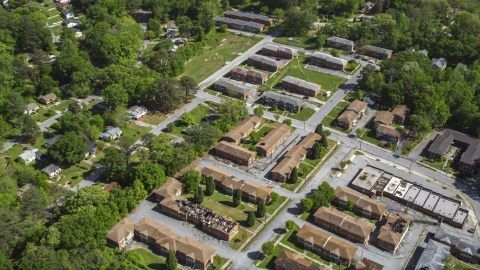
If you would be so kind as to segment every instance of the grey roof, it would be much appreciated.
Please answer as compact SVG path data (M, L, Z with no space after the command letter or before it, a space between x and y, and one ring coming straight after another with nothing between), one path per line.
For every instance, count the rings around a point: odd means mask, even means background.
M95 151L97 148L97 144L94 142L89 142L87 145L87 150L89 154L90 152L90 154L94 152L95 152Z
M447 243L451 246L455 246L459 251L469 254L473 256L480 257L480 243L474 241L466 238L462 235L448 229L443 226L439 226L435 234L434 238L440 241Z
M248 59L252 59L255 61L264 63L268 65L277 67L283 64L281 61L277 61L267 57L260 55L255 54L250 56L249 55Z
M74 23L78 24L79 22L79 20L75 19L66 19L62 22L66 25L70 23Z
M310 56L313 57L323 59L328 62L331 62L336 64L343 65L347 64L348 61L340 58L334 57L331 55L319 52L315 52Z
M21 153L18 157L24 160L27 160L32 158L35 159L36 155L36 151L37 153L38 149L33 149L31 150L25 150L22 154Z
M52 145L61 137L63 136L61 135L57 135L53 137L47 140L47 141L42 145L46 148Z
M242 28L246 26L259 29L265 25L258 23L254 22L250 22L236 19L233 19L225 17L217 17L213 19L215 20L213 21L217 21L228 24L234 24L239 26Z
M286 76L282 81L283 82L288 82L288 83L297 85L305 89L306 89L310 90L314 92L321 88L321 86L320 85L309 82L306 81L301 79L290 76Z
M49 175L60 169L60 167L56 165L52 164L49 165L40 171L42 172L48 175Z
M370 45L366 45L362 47L363 50L372 51L381 54L387 55L393 52L392 50L387 49Z
M292 97L285 95L283 95L273 91L267 91L264 95L265 99L266 98L272 99L278 102L280 102L280 101L285 103L297 106L301 106L303 104L303 100L298 98Z
M31 103L27 105L26 106L26 110L27 110L29 111L38 109L40 107L35 103Z
M433 58L432 61L433 66L437 68L443 68L446 63L447 62L445 58Z
M406 49L406 52L415 52L415 48L414 47L410 47Z
M424 54L424 55L428 55L428 51L424 49L420 50L417 52Z
M235 83L231 81L229 81L224 78L221 78L218 80L213 84L219 85L228 89L229 90L239 94L244 94L248 93L251 89L251 88L244 85Z
M227 10L229 11L225 11L224 14L230 14L239 17L247 18L252 19L256 19L266 21L272 20L269 17L262 15L247 13L235 11Z
M122 130L120 128L116 127L108 126L106 129L106 133L112 136L116 136L117 134L121 134L122 132Z
M71 13L73 14L73 12L72 11L68 9L64 9L62 12L63 15L67 15Z
M415 270L425 269L432 270L442 270L444 267L444 262L446 258L450 256L450 247L438 242L431 239L428 243L422 254L419 259L416 265Z
M332 37L327 38L327 41L331 41L337 43L343 44L351 46L354 46L354 42L350 40L334 36L330 36Z
M45 158L47 156L41 151L39 150L35 152L36 158L36 159L41 160Z
M480 158L480 140L460 132L454 131L450 129L446 129L443 134L437 136L429 148L428 151L438 155L442 155L446 153L449 147L454 140L469 145L466 151L462 155L460 161L469 164L474 164L476 159Z
M263 45L262 49L266 49L274 51L281 51L286 53L295 54L299 51L298 50L282 46L277 46L270 44L268 44L264 46Z

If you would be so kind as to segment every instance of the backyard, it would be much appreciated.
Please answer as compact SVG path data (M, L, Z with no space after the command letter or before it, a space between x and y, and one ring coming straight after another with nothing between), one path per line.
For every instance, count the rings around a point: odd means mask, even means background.
M185 71L183 75L188 75L194 78L199 83L201 82L221 68L225 62L231 61L247 50L261 40L261 38L253 38L235 35L236 34L229 34L218 46L212 47L204 47L200 54L191 58L185 65Z
M62 185L68 184L72 187L76 185L83 179L93 172L96 169L92 169L91 165L88 164L84 162L80 162L79 164L74 165L67 169L62 171L60 175L59 183Z
M301 121L305 121L309 119L316 111L314 109L307 107L303 107L301 111L297 113L288 113L288 115L287 116L293 119L295 119Z
M145 134L149 132L152 128L150 127L140 126L135 123L136 122L131 121L126 127L122 129L123 133L122 136L131 137L129 138L139 139Z
M339 102L333 110L329 112L329 114L325 117L323 121L324 125L335 129L340 131L344 133L348 133L349 132L334 125L333 124L333 123L340 115L350 103L345 101L341 101L343 102Z
M57 113L55 112L54 111L52 115L49 114L47 110L42 107L40 107L37 114L33 113L31 115L32 119L33 119L37 122L43 122L54 116Z
M190 112L194 117L194 123L198 124L199 123L203 120L204 120L205 116L210 114L213 113L209 108L202 104L200 104L192 110ZM187 126L181 125L179 121L175 122L175 126L171 132L172 134L183 137L184 136L183 131L186 127Z
M48 107L50 110L50 108L58 111L63 111L68 108L69 105L76 102L75 100L63 100L59 101L56 101L60 103L59 105L56 105Z
M25 151L23 146L18 144L15 144L15 145L3 153L4 156L10 156L10 160L14 160L21 154Z
M294 38L290 38L291 40L290 41L288 37L278 37L273 40L273 42L274 42L286 45L299 47L302 48L313 48L315 44L310 39L306 38L300 38L296 37Z
M157 256L159 255L154 254L149 251L142 248L140 248L135 250L143 259L143 263L144 269L158 269L158 270L162 269L166 269L166 262L164 258Z

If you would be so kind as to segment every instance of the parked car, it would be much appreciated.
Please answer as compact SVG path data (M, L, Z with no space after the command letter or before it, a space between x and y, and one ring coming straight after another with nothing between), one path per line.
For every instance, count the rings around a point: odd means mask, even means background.
M304 96L303 99L309 99L309 96Z
M369 60L366 62L373 64L375 64L375 61L371 60Z
M281 61L283 59L279 57L276 58L277 61Z

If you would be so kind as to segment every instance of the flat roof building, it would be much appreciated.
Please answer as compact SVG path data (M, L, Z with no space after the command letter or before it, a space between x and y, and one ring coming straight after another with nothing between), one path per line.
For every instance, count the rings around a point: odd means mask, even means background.
M376 193L372 191L375 186L383 175L384 173L383 171L371 166L367 166L363 168L363 169L357 176L353 181L351 185L353 189L354 189L364 194L371 196L375 194Z

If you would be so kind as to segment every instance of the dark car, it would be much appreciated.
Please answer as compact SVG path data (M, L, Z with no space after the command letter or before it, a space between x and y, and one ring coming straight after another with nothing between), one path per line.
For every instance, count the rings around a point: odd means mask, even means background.
M309 99L309 96L304 96L303 99Z
M359 55L355 55L354 57L355 59L359 59L361 57Z

